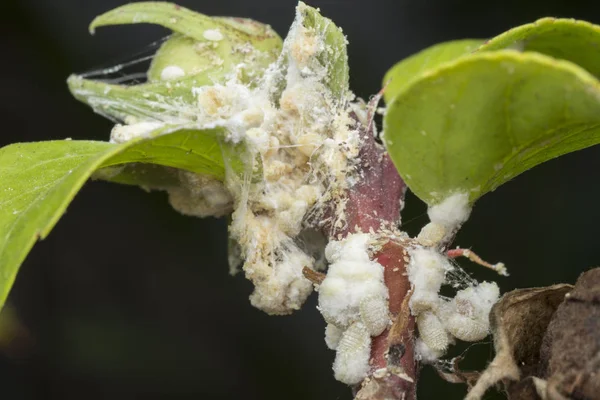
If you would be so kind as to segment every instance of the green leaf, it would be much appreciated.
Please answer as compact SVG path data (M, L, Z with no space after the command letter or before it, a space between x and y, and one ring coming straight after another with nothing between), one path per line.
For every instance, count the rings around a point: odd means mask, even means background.
M441 43L427 48L395 64L386 74L383 80L384 94L384 98L387 104L413 80L418 79L420 75L434 69L442 64L462 56L469 55L479 47L484 41L480 39L466 39Z
M164 2L138 2L125 5L112 10L95 18L90 25L90 32L94 34L96 27L115 25L147 23L160 25L184 36L202 42L225 44L231 46L232 43L240 43L248 42L253 46L263 51L270 51L275 47L281 46L281 40L269 25L262 24L252 20L243 18L217 17L210 17L190 10L172 3ZM208 30L218 30L222 35L222 39L217 39L206 32Z
M194 75L179 81L174 85L168 82L159 82L129 86L110 84L99 81L84 79L79 76L73 75L68 78L67 83L72 95L78 100L90 106L98 114L111 118L115 118L121 121L130 121L131 116L140 121L155 120L180 120L186 122L193 121L197 112L197 106L192 88L205 85Z
M148 74L150 80L160 80L160 74L165 66L179 66L188 74L203 74L203 84L209 84L221 80L242 62L248 63L247 70L255 70L257 74L275 60L281 51L282 40L270 26L249 19L220 17L212 18L168 2L140 2L124 5L95 18L89 27L92 34L99 26L145 23L158 24L177 33L165 42L156 54Z
M557 58L573 62L594 75L600 78L600 26L583 21L571 19L542 18L533 23L523 25L509 30L487 41L476 39L461 40L442 43L429 47L397 63L386 74L383 81L383 85L387 85L384 95L385 101L388 103L409 84L411 80L417 79L421 75L459 57L480 52L507 49L537 52Z
M326 68L328 72L325 78L325 83L331 90L335 98L342 99L347 95L349 88L349 71L347 51L347 41L341 29L334 24L331 20L321 15L317 9L308 6L301 1L298 6L298 10L301 22L304 27L314 32L319 39L323 41L324 45L318 51L317 58L322 66Z
M46 237L87 179L97 170L108 167L113 168L132 163L155 164L162 166L178 168L223 179L225 174L225 163L222 156L220 143L224 135L224 128L207 129L181 128L166 127L154 132L147 138L139 138L120 145L103 142L87 141L57 141L13 144L0 149L0 257L0 307L4 304L19 267L37 239ZM244 153L241 146L226 145L228 152L237 147L239 159L232 164L233 168L244 168L241 158ZM144 178L137 182L133 174L129 183L139 184Z
M169 3L157 2L142 2L128 4L97 17L90 26L90 32L101 26L124 24L149 23L159 24L176 32L160 46L147 73L149 83L130 86L118 85L86 79L82 76L73 75L68 80L69 89L77 99L89 105L100 114L123 121L129 117L148 120L194 120L197 106L193 89L225 81L235 75L244 83L252 86L259 82L266 68L278 59L282 46L282 40L270 26L249 19L222 17L209 17ZM162 74L168 68L177 70L175 74Z
M166 167L160 165L140 163L132 163L128 164L102 168L91 175L92 180L100 180L129 185L139 186L144 189L149 190L165 190L179 186L181 184L177 169Z
M592 24L588 22L571 19L542 18L533 23L511 29L493 38L481 46L477 51L493 51L503 49L513 49L521 51L532 51L542 53L556 58L570 61L578 65L597 77L600 77L600 26Z
M535 53L520 53L511 49L492 52L484 52L455 60L423 75L398 94L389 106L384 121L384 142L399 172L413 192L428 204L435 204L454 192L468 192L471 202L528 169L555 157L600 143L600 83L584 69L571 63Z
M282 53L276 64L272 66L272 72L267 85L271 93L271 99L277 106L284 90L289 82L290 68L296 74L312 76L314 80L325 87L324 96L328 89L327 97L331 97L335 106L346 105L349 93L349 72L347 50L347 42L342 30L335 25L331 20L322 16L317 9L311 7L300 1L296 9L296 17L284 41Z

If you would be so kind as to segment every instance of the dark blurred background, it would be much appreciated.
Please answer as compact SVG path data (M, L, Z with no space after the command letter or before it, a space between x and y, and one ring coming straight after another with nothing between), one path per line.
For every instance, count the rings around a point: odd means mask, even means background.
M330 365L334 355L323 343L324 327L313 295L303 310L289 317L270 317L251 307L247 299L252 289L242 276L229 277L226 262L226 224L224 220L186 218L169 208L165 194L100 182L86 184L48 239L37 244L23 265L8 302L21 323L21 334L11 345L0 348L0 399L75 399L351 399L350 390L333 379ZM96 15L127 2L123 0L2 0L0 7L0 83L1 147L12 142L67 138L106 140L112 124L70 97L64 81L70 73L88 70L139 50L168 32L160 28L144 25L100 29L94 38L88 34L87 25ZM598 227L600 223L600 145L539 166L480 200L471 217L458 236L456 244L472 248L489 261L505 261L512 276L498 279L502 290L574 281L581 272L600 263ZM600 2L554 0L538 1L423 0L319 1L309 2L342 27L350 40L351 87L362 98L379 91L382 74L396 61L437 42L461 38L490 37L509 28L545 16L572 17L600 23ZM182 0L179 4L207 14L249 17L270 24L283 36L293 19L295 0ZM425 367L419 391L421 399L460 399L466 389L446 383ZM405 229L415 234L427 220L424 205L410 195L404 213ZM492 358L490 342L469 349L467 367L482 366ZM497 279L491 273L463 263L479 279Z

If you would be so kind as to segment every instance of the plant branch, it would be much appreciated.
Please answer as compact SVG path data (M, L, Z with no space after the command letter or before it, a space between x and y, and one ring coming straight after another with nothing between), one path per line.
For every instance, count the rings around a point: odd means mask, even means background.
M360 181L347 192L348 200L345 207L346 223L342 229L330 229L330 238L336 240L358 230L365 232L373 232L383 239L382 247L372 256L384 267L384 278L389 294L388 305L393 324L380 335L373 339L371 349L371 368L368 376L355 390L357 400L373 400L414 399L416 391L417 367L414 356L414 329L415 323L408 306L410 286L406 272L406 266L409 259L401 240L396 237L391 240L400 222L400 214L403 204L406 187L389 157L382 147L375 141L371 122L361 135L363 139L359 156L360 160L359 171Z

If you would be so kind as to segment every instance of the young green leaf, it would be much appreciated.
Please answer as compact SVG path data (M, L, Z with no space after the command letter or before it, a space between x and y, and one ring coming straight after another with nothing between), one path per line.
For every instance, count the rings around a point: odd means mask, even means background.
M93 107L98 113L124 121L131 117L141 120L159 120L175 124L178 120L193 121L197 105L194 93L195 88L224 82L235 75L242 82L253 86L260 80L265 69L279 57L283 41L270 26L244 18L209 17L169 3L157 2L140 2L123 6L97 17L90 26L91 33L99 26L123 24L150 23L159 24L176 32L163 43L154 56L147 74L149 83L126 86L87 79L83 76L72 75L68 81L69 89L77 99Z
M95 18L89 27L92 34L99 26L145 23L158 24L177 33L163 44L154 58L148 76L151 81L161 80L164 69L168 67L176 67L186 75L203 74L202 84L208 84L220 81L228 74L234 72L235 67L243 62L247 64L244 69L258 74L278 57L282 44L281 38L269 26L247 19L236 19L220 17L212 18L168 2L140 2L124 5Z
M317 57L321 65L327 69L328 73L325 78L325 83L331 90L335 98L340 99L344 98L347 94L349 89L349 71L347 51L347 41L341 29L334 24L331 20L321 15L317 9L307 6L304 2L299 2L298 9L302 23L305 28L315 33L317 38L322 38L324 45L319 48Z
M233 44L249 44L259 50L264 51L271 51L275 48L281 48L281 39L270 26L249 19L224 17L209 17L169 2L136 2L119 7L95 18L90 25L90 32L94 34L96 27L115 25L147 23L160 25L184 36L205 43L224 45L230 50Z
M427 48L395 64L386 74L383 80L383 87L385 87L384 96L386 103L390 103L395 96L399 93L413 80L417 79L420 75L436 68L444 63L469 54L476 50L484 41L480 39L466 39L441 43Z
M533 23L523 25L509 30L485 42L479 39L472 39L453 41L434 45L397 63L386 73L382 85L387 86L384 95L387 104L412 81L421 75L459 57L480 52L507 49L537 52L557 58L573 62L599 78L600 76L600 26L588 22L571 19L542 18Z
M349 91L349 70L347 52L347 42L342 30L335 25L331 20L322 16L317 9L311 7L300 1L296 9L296 17L284 42L281 56L271 69L271 74L269 83L272 101L278 105L283 91L289 83L289 68L295 69L295 74L306 75L312 77L326 88L331 93L325 95L332 98L336 105L346 104Z
M571 63L535 53L520 53L511 49L492 52L484 52L455 60L423 75L405 88L390 104L384 120L384 142L399 172L413 192L428 204L435 204L454 192L468 192L471 202L528 169L554 157L600 143L600 83L585 70Z
M18 268L37 239L46 237L75 195L90 176L98 169L133 163L154 164L182 169L211 176L221 180L225 177L225 163L222 156L220 144L224 135L224 128L206 129L202 130L182 127L172 127L159 130L144 138L139 138L120 145L111 143L88 141L57 141L13 144L0 149L0 232L0 308L4 303L15 278ZM242 160L234 160L233 168L243 168ZM145 178L138 182L133 175L129 175L129 183L143 183ZM237 146L239 154L243 154L241 146Z
M96 113L122 121L128 121L132 116L137 121L164 121L172 123L193 121L197 107L192 89L205 84L195 76L191 76L178 81L176 85L166 82L157 82L130 86L111 84L99 81L84 79L77 75L73 75L68 78L67 83L72 95L78 100L90 106Z

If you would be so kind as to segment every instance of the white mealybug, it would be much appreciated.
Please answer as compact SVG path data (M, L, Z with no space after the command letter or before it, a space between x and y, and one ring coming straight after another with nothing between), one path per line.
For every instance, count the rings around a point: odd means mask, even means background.
M447 330L455 337L461 340L468 341L476 341L484 339L489 333L489 314L492 307L499 298L499 287L494 283L484 282L476 286L467 288L458 292L454 298L449 302L440 307L439 314Z
M371 338L367 329L363 323L359 322L355 322L344 332L337 347L337 351L333 367L335 379L349 385L359 384L367 375L370 367L369 365Z
M365 325L371 336L378 336L387 328L390 322L388 307L388 303L386 299L379 296L368 296L361 301L359 305L359 310L361 321Z
M339 241L330 241L325 249L325 256L330 263L327 275L319 285L319 309L328 324L324 335L328 347L337 351L333 367L336 379L350 385L357 384L365 378L369 370L371 336L378 336L389 326L390 320L388 308L388 292L384 282L383 266L370 258L369 248L373 239L371 235L363 233L354 233Z
M340 241L330 241L325 250L325 254L330 264L326 277L319 286L319 309L327 322L334 324L344 330L353 323L361 320L360 307L362 301L369 298L377 299L370 302L380 301L380 311L376 311L380 315L383 302L387 311L387 302L388 292L384 282L383 266L375 261L371 260L368 251L372 238L369 234L355 233ZM376 321L372 324L368 318L366 323L373 326L373 330L378 330L382 321Z
M434 247L442 242L446 235L446 228L440 224L434 222L430 222L422 228L416 239L419 244L423 246L430 247Z
M419 331L419 336L423 342L427 345L428 348L435 352L444 354L451 342L451 338L440 319L431 311L427 311L418 315L417 319L417 323Z

